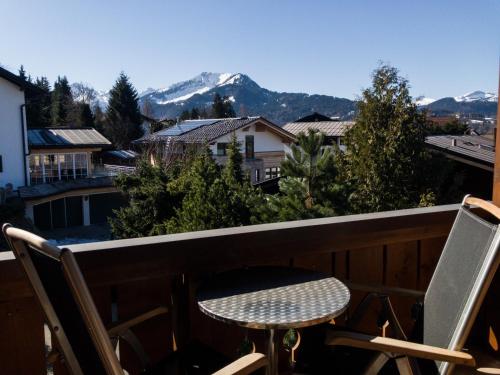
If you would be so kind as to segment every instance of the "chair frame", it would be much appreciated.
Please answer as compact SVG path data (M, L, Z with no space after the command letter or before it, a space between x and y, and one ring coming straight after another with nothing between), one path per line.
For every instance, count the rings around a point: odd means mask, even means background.
M420 358L443 362L438 371L442 374L447 374L451 372L455 364L470 366L476 366L475 359L469 354L456 350L452 350L408 342L390 302L389 295L393 294L423 299L425 292L408 289L379 286L352 284L347 283L350 288L368 292L367 296L361 302L358 310L354 312L351 321L355 325L376 296L381 299L382 305L396 339L378 336L374 336L342 331L330 332L327 336L325 343L332 346L340 345L372 350L379 352L366 368L365 374L377 374L389 359L395 359L400 374L419 374L420 372L414 358ZM500 263L500 255L490 253L483 263L480 274L485 275L476 279L462 315L453 334L451 343L453 347L462 348L465 344L468 335L475 321L469 317L477 315L486 294ZM474 206L479 208L500 220L500 208L487 201L466 195L461 206ZM500 246L500 230L495 235L490 246ZM482 272L487 269L490 272Z
M54 362L61 354L70 373L74 375L84 375L73 349L52 305L28 251L28 246L32 249L61 263L64 276L82 316L87 329L105 370L108 375L124 375L124 371L115 352L115 347L118 338L123 338L130 344L142 362L143 366L149 364L149 360L137 338L130 329L140 323L167 312L168 308L161 306L142 314L127 321L116 323L108 330L104 326L74 255L70 250L65 248L61 249L51 244L43 238L24 230L16 228L7 223L3 225L2 230L7 241L16 258L21 264L35 295L41 306L51 332L57 339L61 353L54 351L48 355L48 362ZM253 353L242 357L218 371L213 375L245 375L267 366L267 359L263 354Z

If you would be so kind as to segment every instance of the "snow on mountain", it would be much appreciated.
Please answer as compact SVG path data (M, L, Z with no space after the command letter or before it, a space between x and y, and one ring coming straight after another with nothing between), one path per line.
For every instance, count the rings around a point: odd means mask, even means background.
M159 105L162 105L184 101L197 94L203 94L216 87L225 85L234 84L241 76L240 74L226 73L214 73L204 72L199 75L189 80L180 82L163 89L147 91L139 96L142 100L147 99Z
M490 93L477 90L479 91L475 91L467 93L461 96L454 97L455 101L460 102L474 102L478 101L487 102L496 102L498 101L498 97L495 93Z
M424 96L420 96L415 98L415 104L418 106L424 106L434 102L437 99L429 98Z

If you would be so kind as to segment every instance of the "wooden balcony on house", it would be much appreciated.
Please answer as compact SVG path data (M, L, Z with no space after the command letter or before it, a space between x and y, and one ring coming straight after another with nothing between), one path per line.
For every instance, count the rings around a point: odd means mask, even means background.
M75 253L104 322L111 323L114 318L125 319L159 305L169 305L169 314L152 322L146 322L136 331L155 360L195 339L233 358L245 334L245 329L225 324L206 317L197 309L193 294L206 275L224 270L250 265L288 265L322 271L353 283L367 283L425 290L435 266L458 209L458 204L387 212L213 230L153 237L111 241L69 246ZM46 354L43 316L19 267L10 252L0 253L0 374L46 374ZM484 350L495 352L494 335L500 339L499 303L500 299L500 277L497 276L491 287L482 312L472 335L484 343ZM410 310L416 299L406 297L394 297L393 302L407 333L413 328ZM373 309L363 322L364 329L379 333L376 327L377 312ZM121 346L120 358L123 363L134 368L135 358L126 346ZM264 351L264 331L249 331L250 337L256 341L258 351ZM353 290L351 308L356 307L363 294ZM54 370L55 375L66 374L63 364L55 363ZM283 350L280 354L285 368L288 353ZM336 323L343 324L340 317Z

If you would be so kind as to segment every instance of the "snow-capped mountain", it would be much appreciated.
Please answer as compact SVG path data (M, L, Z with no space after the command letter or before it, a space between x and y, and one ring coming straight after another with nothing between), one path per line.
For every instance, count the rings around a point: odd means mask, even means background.
M425 106L434 102L436 99L431 98L423 96L420 96L415 98L415 104L420 107L421 106Z
M205 72L189 80L180 82L163 89L149 89L139 95L141 104L148 101L156 118L174 118L179 116L182 111L191 109L195 107L199 109L210 108L215 93L226 96L239 116L261 115L280 124L295 120L312 112L319 112L329 116L338 116L345 119L351 116L356 106L352 100L323 95L311 95L300 93L282 93L271 91L261 87L248 76L241 73L213 73Z
M303 93L295 93L277 92L269 90L260 86L247 75L240 73L216 73L204 72L191 79L173 84L165 88L157 89L149 88L139 94L140 104L149 103L155 118L177 118L185 110L190 110L195 107L201 110L210 108L215 93L228 98L231 102L238 116L261 115L279 124L295 120L314 112L318 112L331 117L335 116L344 119L351 119L354 115L356 108L356 102L348 99L324 95L311 95ZM475 91L461 96L437 99L421 96L415 98L415 102L419 108L429 110L436 114L467 113L483 114L488 117L496 114L497 104L498 99L497 95L481 91ZM107 105L109 94L105 92L99 92L97 100L103 110Z
M482 91L474 91L465 94L461 96L454 97L455 101L460 102L474 102L478 101L487 102L497 102L499 97L495 94Z
M140 94L141 100L148 100L159 105L163 105L187 100L197 94L203 94L217 87L230 84L234 84L241 76L240 74L226 73L214 73L204 72L199 75L189 80L180 82L159 90L149 89Z

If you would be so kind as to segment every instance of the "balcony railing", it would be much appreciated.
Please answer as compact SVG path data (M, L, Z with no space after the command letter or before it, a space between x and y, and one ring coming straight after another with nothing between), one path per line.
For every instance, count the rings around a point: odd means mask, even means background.
M105 323L110 323L113 318L125 319L159 305L169 305L169 315L140 327L137 333L155 360L193 340L198 340L233 358L245 334L245 329L223 324L207 317L198 311L193 295L206 275L223 270L249 265L289 265L323 271L342 279L357 283L372 283L425 290L429 281L457 211L457 204L426 208L232 228L68 246L75 253ZM21 271L10 252L0 254L0 368L4 374L40 374L45 372L45 339L42 314ZM415 301L410 298L402 297L392 300L406 330L411 329L410 307ZM120 350L121 361L127 366L135 367L135 358L124 345ZM364 323L364 328L376 332L376 311L371 311ZM249 331L250 338L255 340L258 350L264 350L263 344L264 332ZM361 295L353 290L351 307L355 307L360 302ZM66 374L62 364L55 364L54 374ZM499 288L498 282L492 286L496 292ZM282 351L282 358L286 363L286 353Z

